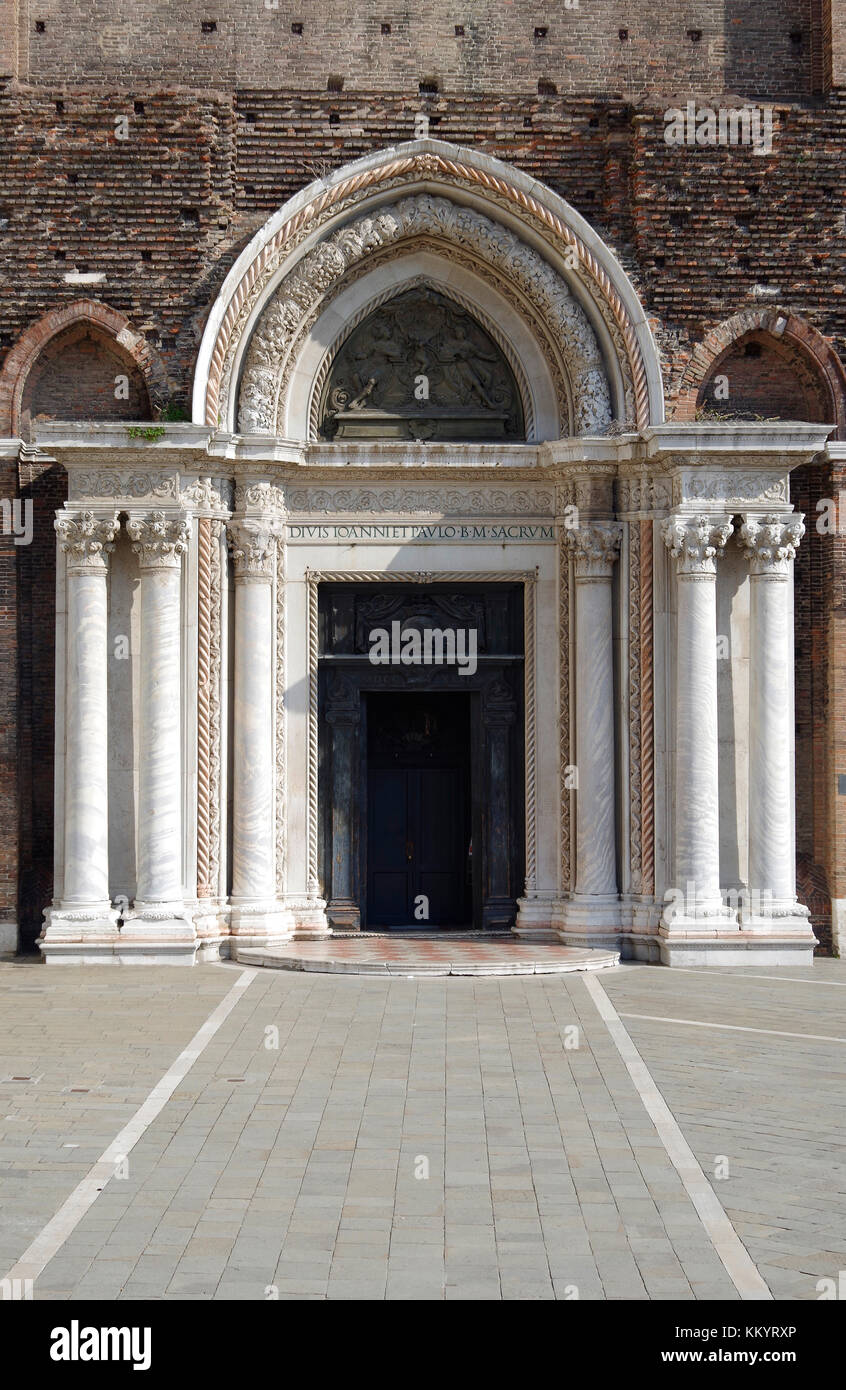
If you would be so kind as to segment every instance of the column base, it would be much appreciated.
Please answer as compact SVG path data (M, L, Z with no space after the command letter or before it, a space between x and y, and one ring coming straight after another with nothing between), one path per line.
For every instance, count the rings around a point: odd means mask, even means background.
M239 951L262 948L289 941L293 931L293 919L282 903L274 899L255 901L230 901L230 927L229 946L231 959L239 960Z
M124 963L157 964L171 963L180 964L194 964L198 939L190 911L183 901L149 902L136 899L133 907L124 913L117 952Z
M44 926L37 944L46 963L71 962L85 964L111 957L120 936L118 925L119 912L109 902L81 906L63 906L47 908L44 912Z
M588 948L620 949L622 929L622 906L618 895L584 895L574 894L562 903L560 918L555 921L559 941L569 946Z
M660 938L659 944L661 964L677 968L728 967L810 967L813 963L815 939L812 933L810 939L797 936L781 937L775 932L768 936L737 930L731 934L712 936L690 934L682 938L674 936Z
M565 901L550 893L537 892L517 899L518 912L516 920L510 931L521 939L558 941L558 931L555 922L560 921Z
M316 895L307 894L303 895L288 895L285 900L285 906L293 920L293 935L294 939L330 937L332 933L326 912L326 901Z

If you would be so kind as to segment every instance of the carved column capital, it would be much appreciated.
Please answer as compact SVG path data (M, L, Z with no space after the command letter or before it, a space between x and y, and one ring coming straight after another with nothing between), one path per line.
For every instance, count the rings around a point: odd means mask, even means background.
M131 517L126 528L133 543L133 549L139 556L140 569L155 570L180 569L182 555L187 551L189 539L189 519L182 513L169 514L160 510L155 510L142 517Z
M236 582L250 581L255 582L271 582L274 574L274 562L276 542L279 531L278 526L263 519L251 518L242 518L227 522L228 543L233 562Z
M611 578L622 540L622 525L617 522L590 522L566 532L566 542L574 558L575 580L603 580Z
M662 534L665 544L676 561L680 578L710 578L716 576L716 564L732 531L731 517L726 515L671 515L662 524Z
M61 513L55 520L54 524L62 551L67 557L68 573L105 573L107 569L107 556L114 548L114 541L119 525L117 512L108 517L99 517L89 510Z
M778 514L772 513L762 516L746 515L739 533L739 540L749 559L751 575L786 580L789 574L790 562L795 558L796 550L805 531L804 518L801 514Z

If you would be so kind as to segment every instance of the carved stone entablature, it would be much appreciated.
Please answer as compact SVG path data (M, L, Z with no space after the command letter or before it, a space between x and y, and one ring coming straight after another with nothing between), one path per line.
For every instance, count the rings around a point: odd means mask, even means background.
M599 346L589 320L564 280L547 261L509 229L471 209L442 198L426 194L405 198L373 215L354 219L311 250L282 282L260 320L249 346L240 394L239 427L244 433L277 433L278 380L283 362L303 316L357 263L379 248L416 236L433 235L476 252L483 261L500 269L542 312L558 342L566 364L575 405L575 427L577 434L600 433L611 423L610 391Z
M673 557L677 562L679 576L685 578L709 578L716 575L716 561L723 552L726 543L733 529L730 516L699 515L695 516L669 516L661 527L664 541Z
M679 507L689 503L697 506L710 504L722 510L729 506L740 507L755 504L762 506L788 503L788 484L786 476L778 476L772 471L745 471L728 469L717 472L686 468L675 474L673 481L673 507Z
M617 485L617 514L661 514L669 510L673 504L673 489L671 479L667 477L635 476L619 478Z
M801 515L793 514L782 515L771 513L758 517L748 517L739 530L739 543L748 555L751 575L788 579L790 566L805 530L804 519Z
M139 568L144 569L168 569L180 567L182 555L187 551L190 532L189 521L183 516L156 510L143 517L131 516L127 526L128 533L133 543L132 549L139 555Z
M107 567L107 556L114 548L114 540L118 527L118 514L106 518L98 517L88 510L69 512L56 518L54 524L62 551L67 557L68 572L105 572Z
M273 525L256 520L242 518L230 521L227 526L228 540L233 563L236 582L245 580L271 582L274 576L274 566L277 530Z
M265 480L253 480L242 478L235 481L235 508L238 512L283 514L285 510L283 491L279 486Z
M527 515L550 516L555 505L552 489L449 487L435 488L391 487L293 488L288 497L290 513L300 515L335 513L355 515L362 514L425 514L439 516Z
M615 522L595 522L566 532L566 540L573 556L575 580L602 580L610 578L619 552L622 539L622 526Z

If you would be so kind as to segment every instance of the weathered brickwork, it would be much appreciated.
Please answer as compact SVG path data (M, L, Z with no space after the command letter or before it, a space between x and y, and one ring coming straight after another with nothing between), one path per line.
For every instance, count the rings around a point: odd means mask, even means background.
M419 135L421 112L432 136L485 150L552 186L588 220L621 260L644 303L663 356L668 415L692 420L698 411L839 421L846 421L846 386L836 356L846 361L846 5L829 0L663 3L646 10L605 0L550 4L444 3L380 12L368 3L299 5L292 0L189 0L180 6L144 0L118 11L104 0L17 4L0 5L0 368L0 432L29 434L30 417L149 418L168 405L171 419L188 413L197 350L208 310L238 254L272 211L312 180L369 152ZM17 911L31 941L51 892L54 544L52 517L65 492L60 469L2 462L4 497L17 488L36 503L35 542L23 548L0 534L0 919ZM810 519L797 566L797 816L800 888L824 945L830 941L830 896L846 897L846 820L837 798L837 772L846 766L846 539L815 535L815 505L845 481L813 467L794 478L794 498ZM717 108L724 93L774 103L773 150L667 143L665 112L692 99ZM789 314L791 331L777 343L767 312ZM114 377L123 369L130 380L128 399L114 396ZM729 398L717 398L714 377L728 377Z

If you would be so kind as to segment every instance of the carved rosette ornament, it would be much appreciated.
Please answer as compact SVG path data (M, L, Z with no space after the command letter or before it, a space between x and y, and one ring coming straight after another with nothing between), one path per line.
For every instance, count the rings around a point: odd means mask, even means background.
M732 530L731 518L702 515L698 516L675 516L667 517L662 526L662 535L669 552L677 562L679 578L707 579L716 576L716 561L722 553Z
M272 523L249 518L230 521L227 528L230 551L233 563L236 583L246 581L272 583L274 576L274 566L277 529Z
M187 551L190 533L189 519L182 514L170 514L157 510L142 518L134 517L129 520L127 530L133 544L133 551L138 554L140 569L180 569L182 555Z
M114 548L114 541L118 528L118 514L106 518L98 517L88 510L77 513L63 514L56 518L54 524L62 551L67 557L68 572L105 572L107 565L107 556Z
M789 576L790 566L805 530L803 518L794 514L783 515L769 514L760 517L749 516L740 528L739 543L746 552L750 565L750 573L754 576L762 576L786 581Z
M576 581L600 581L610 579L619 553L622 537L622 525L616 522L593 522L567 532L567 541L573 558Z

